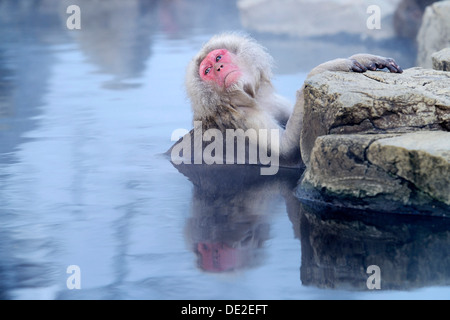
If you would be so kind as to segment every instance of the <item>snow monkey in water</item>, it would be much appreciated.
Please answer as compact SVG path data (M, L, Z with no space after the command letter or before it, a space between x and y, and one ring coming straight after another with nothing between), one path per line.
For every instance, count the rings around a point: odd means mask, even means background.
M278 166L302 166L300 150L300 137L303 115L303 87L298 91L296 104L293 108L286 99L276 94L271 82L273 59L264 48L253 39L247 36L233 33L227 33L215 36L206 43L188 65L186 80L187 91L193 110L194 129L178 141L169 151L173 164L256 164L270 166L261 170L261 174L268 175L275 174L278 170ZM393 59L367 54L358 54L346 59L337 59L319 65L310 72L309 77L325 71L361 72L387 68L390 72L401 73L402 70Z

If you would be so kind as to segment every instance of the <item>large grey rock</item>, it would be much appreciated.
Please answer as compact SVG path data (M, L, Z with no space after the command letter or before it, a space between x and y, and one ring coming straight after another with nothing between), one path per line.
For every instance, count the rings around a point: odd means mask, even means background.
M325 192L329 195L362 199L367 197L374 198L379 195L385 195L388 200L394 200L406 203L410 195L410 191L400 179L393 178L384 170L370 163L367 158L366 151L373 142L384 137L384 135L327 135L322 136L317 139L311 155L311 160L302 180L303 187L312 187L318 190Z
M415 40L421 26L422 22L423 15L427 6L428 6L439 0L402 0L394 14L394 28L396 32L399 37L411 39Z
M435 53L432 55L432 59L433 69L435 70L450 71L450 48L447 48Z
M392 177L398 177L404 180L408 181L410 188L413 187L434 199L445 203L450 206L450 132L430 132L422 131L403 135L396 137L380 139L371 144L367 151L367 157L368 161L385 171Z
M423 67L428 68L432 68L432 61L431 56L436 52L445 48L450 47L450 1L440 1L442 2L437 2L427 8L423 17L423 21L417 37L418 49L417 65Z
M439 130L450 131L450 74L445 72L415 68L406 70L403 74L394 74L382 72L369 72L362 74L334 72L329 72L315 76L305 82L304 97L305 101L304 112L304 123L301 135L301 147L302 157L306 165L309 166L311 153L317 138L324 135L335 134L368 133L374 134L387 133L400 133L424 130Z

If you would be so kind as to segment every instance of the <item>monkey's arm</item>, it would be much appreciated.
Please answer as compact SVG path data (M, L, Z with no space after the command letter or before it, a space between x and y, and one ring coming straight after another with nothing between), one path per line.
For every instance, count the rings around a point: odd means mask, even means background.
M347 59L337 59L322 64L313 69L309 74L307 78L321 73L327 71L338 71L363 73L369 70L375 71L378 69L382 69L386 68L393 73L402 73L403 71L399 65L392 59L368 54L356 54ZM291 158L294 157L300 157L300 134L303 121L304 107L304 84L301 89L297 92L297 100L293 111L287 123L285 131L281 137L280 146L280 154Z
M365 72L369 70L374 71L381 69L387 68L390 72L395 73L402 73L403 71L401 67L396 63L394 59L368 54L356 54L347 59L338 59L327 62L320 65L316 67L308 74L308 78L314 75L327 71L333 71L356 72L361 73Z

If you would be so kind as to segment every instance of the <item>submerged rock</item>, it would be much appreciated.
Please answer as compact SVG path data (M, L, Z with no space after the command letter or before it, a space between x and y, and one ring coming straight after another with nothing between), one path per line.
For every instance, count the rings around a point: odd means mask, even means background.
M398 177L408 182L409 188L413 188L435 200L443 202L450 206L450 132L429 132L423 131L375 141L367 151L367 157L369 162L377 166L386 172L392 177Z
M297 236L301 241L301 281L304 286L363 291L368 291L369 266L377 266L381 269L380 290L409 290L434 286L446 286L450 284L450 219L446 219L400 215L385 214L378 212L357 211L346 208L329 207L316 203L302 204L299 210L299 220L293 225Z
M336 205L375 210L450 216L450 74L445 72L416 68L407 70L402 74L393 74L381 72L369 72L365 74L343 73L326 73L310 78L305 84L304 124L301 139L302 156L307 167L297 193L300 198L324 201Z

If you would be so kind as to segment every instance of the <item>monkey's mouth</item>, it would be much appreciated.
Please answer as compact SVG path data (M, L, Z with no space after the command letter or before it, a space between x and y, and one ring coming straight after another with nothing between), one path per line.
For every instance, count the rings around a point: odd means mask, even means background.
M224 84L226 89L227 89L236 83L241 77L241 72L238 70L231 70L224 78Z
M241 90L245 92L246 94L252 98L255 98L255 91L252 85L249 84L244 81L242 81L242 73L238 70L232 70L225 76L224 81L225 89L228 91Z

